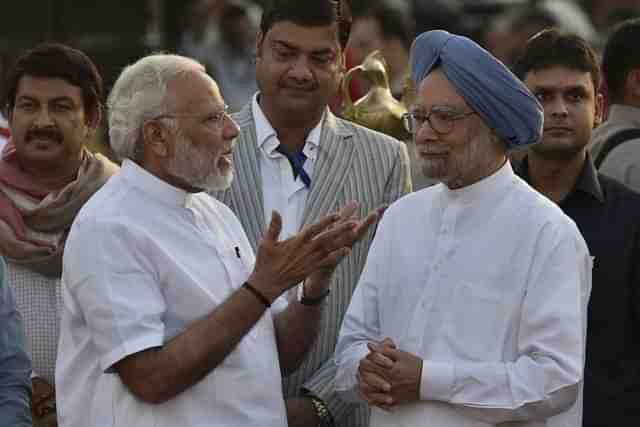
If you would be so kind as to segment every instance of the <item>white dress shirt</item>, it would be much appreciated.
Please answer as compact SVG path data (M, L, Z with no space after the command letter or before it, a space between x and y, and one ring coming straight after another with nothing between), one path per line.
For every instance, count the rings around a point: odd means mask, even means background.
M309 191L305 186L299 176L294 179L292 166L286 157L275 150L280 144L277 134L263 112L257 101L259 94L255 94L252 101L252 112L256 126L256 140L260 148L260 166L262 181L265 224L270 225L272 211L277 210L281 215L283 219L282 239L287 238L297 233L301 228L304 212ZM317 126L312 129L303 148L303 152L307 158L303 167L305 171L313 181L313 172L316 159L316 154L320 141L323 119L321 119Z
M479 182L458 190L450 190L442 184L405 196L389 208L379 226L362 275L343 323L336 352L338 365L337 388L345 399L355 399L356 373L359 361L369 353L365 343L391 337L400 348L424 359L419 402L402 406L390 413L373 408L371 426L485 427L511 421L510 426L549 426L580 427L581 408L580 392L584 360L586 307L591 287L591 259L586 245L576 226L557 206L516 177L508 161L499 171Z
M59 418L61 427L93 427L260 426L283 427L287 425L272 313L268 310L224 361L203 379L167 402L155 405L143 403L130 392L112 368L115 363L132 354L164 344L225 301L249 276L255 261L251 247L237 218L226 206L204 193L190 195L160 180L132 162L125 161L120 173L114 177L83 207L71 230L64 254L63 287L63 312L56 378Z

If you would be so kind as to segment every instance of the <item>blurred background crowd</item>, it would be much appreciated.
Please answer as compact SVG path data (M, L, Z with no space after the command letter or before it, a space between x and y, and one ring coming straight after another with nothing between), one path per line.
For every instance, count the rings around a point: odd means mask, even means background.
M247 101L256 90L255 71L253 62L255 38L263 0L110 0L98 1L62 0L21 0L3 12L4 19L0 29L0 75L18 54L44 40L58 40L85 51L97 64L104 78L106 94L122 67L153 51L172 51L196 58L203 63L218 82L231 109L236 110ZM348 68L360 64L366 55L376 49L380 49L387 62L391 90L400 99L406 74L409 48L415 34L432 29L443 29L470 37L486 48L508 65L513 64L526 40L544 27L555 26L581 35L599 51L611 28L619 21L640 15L640 0L352 0L353 27L346 53ZM357 98L367 92L366 83L355 78L350 87L352 97ZM106 150L107 144L100 143L101 148Z

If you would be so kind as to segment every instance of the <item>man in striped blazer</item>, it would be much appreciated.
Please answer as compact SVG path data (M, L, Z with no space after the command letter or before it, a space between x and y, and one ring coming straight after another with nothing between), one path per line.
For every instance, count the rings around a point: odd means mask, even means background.
M348 25L341 18L339 1L300 2L295 0L274 0L263 12L257 43L256 71L259 91L234 118L241 128L233 154L237 177L229 189L213 195L229 206L239 218L255 250L265 231L272 210L277 210L284 218L283 238L296 232L302 227L354 200L358 202L361 214L391 203L412 189L406 147L397 140L340 119L330 112L328 104L337 93L344 70L343 46L348 36ZM334 274L330 295L305 297L304 284L300 284L297 291L287 296L289 302L310 305L325 304L321 329L315 345L301 366L283 380L289 426L366 426L369 420L366 407L347 407L335 397L333 383L335 368L332 357L340 325L365 261L373 234L371 230L353 249Z

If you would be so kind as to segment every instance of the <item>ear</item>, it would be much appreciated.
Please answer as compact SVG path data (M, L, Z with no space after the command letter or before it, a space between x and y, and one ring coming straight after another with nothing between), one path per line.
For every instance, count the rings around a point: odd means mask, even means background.
M86 119L85 120L88 127L95 130L100 125L102 118L102 109L100 106L96 106L90 113L86 115Z
M595 107L594 118L594 128L598 126L602 123L604 114L604 97L601 92L596 92L594 109Z
M630 71L627 76L625 88L627 93L628 92L634 100L640 99L640 68L635 68Z
M264 41L265 35L262 31L259 31L256 38L256 58L261 58L262 56L262 49Z
M142 130L143 143L145 148L145 152L152 153L153 156L158 157L167 157L170 153L169 147L170 133L168 129L160 124L160 122L155 120L145 121Z

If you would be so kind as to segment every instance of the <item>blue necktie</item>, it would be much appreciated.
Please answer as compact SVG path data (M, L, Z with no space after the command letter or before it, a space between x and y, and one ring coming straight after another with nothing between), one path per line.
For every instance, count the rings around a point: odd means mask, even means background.
M280 153L286 157L289 161L291 165L293 171L294 179L300 177L306 188L309 188L311 183L311 179L303 167L305 162L307 158L305 154L301 151L294 153L290 153L286 151L282 145L279 145L275 150Z

